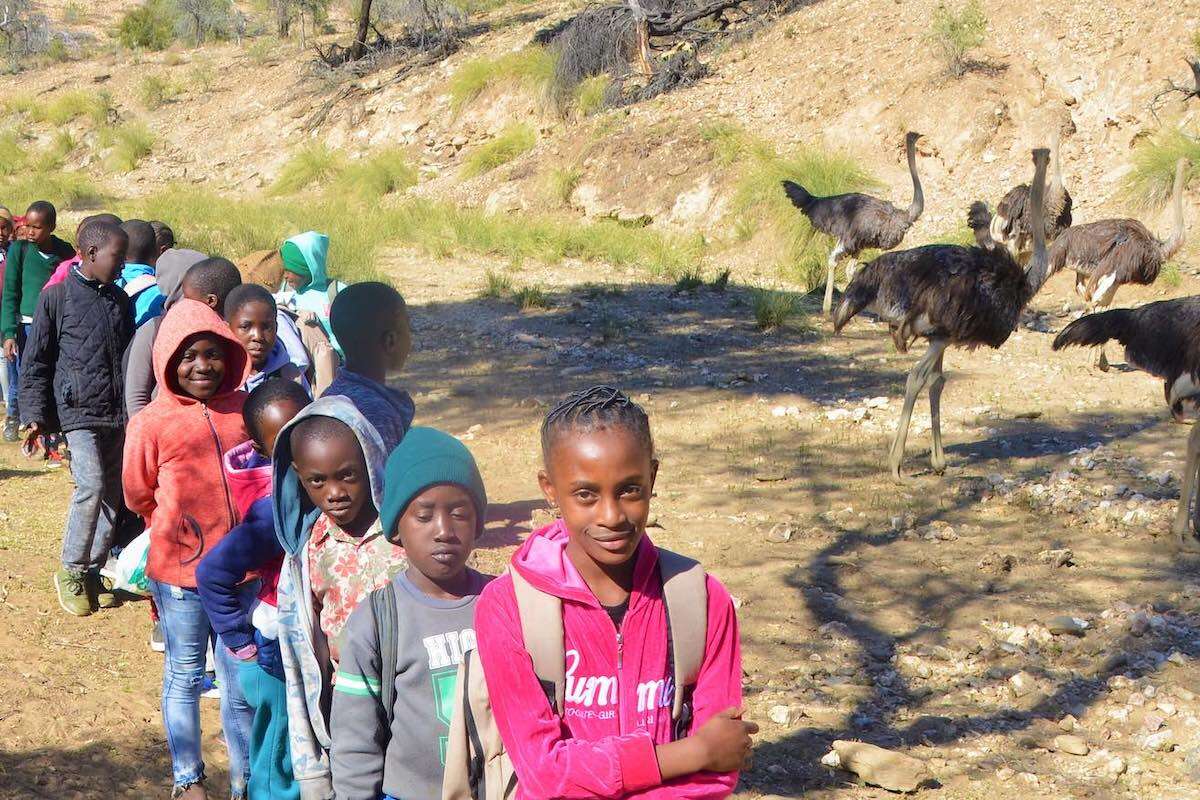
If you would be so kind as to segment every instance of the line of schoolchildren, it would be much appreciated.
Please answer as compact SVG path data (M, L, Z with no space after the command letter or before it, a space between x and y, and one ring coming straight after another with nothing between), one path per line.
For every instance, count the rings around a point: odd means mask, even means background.
M405 302L391 286L367 282L330 290L324 267L329 240L312 233L288 241L280 252L301 323L324 327L342 362L327 389L313 401L304 366L289 357L275 296L241 279L231 262L170 246L156 253L150 225L93 216L79 226L76 247L48 245L54 213L35 203L24 219L35 230L9 249L0 327L20 358L20 413L28 438L65 431L75 483L57 582L63 608L82 614L115 601L95 572L106 556L124 506L144 520L151 537L146 569L165 644L162 710L173 773L172 797L207 798L198 702L210 635L215 632L223 733L230 760L230 797L431 800L435 798L716 798L730 795L748 758L755 724L742 720L739 631L731 598L719 582L692 564L696 579L681 603L674 574L681 557L656 549L645 534L658 464L645 411L618 390L600 386L567 396L542 422L539 486L560 519L526 538L503 577L484 576L468 566L488 517L485 483L467 446L445 432L413 425L413 400L394 386L410 352L411 336ZM465 672L473 660L478 670L470 693L484 692L490 720L473 717ZM77 257L60 282L42 290L55 265ZM150 276L156 293L142 303L133 290Z

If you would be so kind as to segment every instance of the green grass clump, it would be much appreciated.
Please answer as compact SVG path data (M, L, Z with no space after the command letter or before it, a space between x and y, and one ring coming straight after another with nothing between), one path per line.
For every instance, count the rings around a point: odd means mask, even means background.
M27 170L6 179L0 179L0 192L5 204L14 210L19 209L23 210L36 200L52 198L59 211L98 207L105 197L89 177L76 171L54 170L47 172Z
M585 117L591 116L604 110L609 102L612 80L610 74L602 73L585 79L575 88L575 106L580 116Z
M4 107L7 113L11 115L20 115L33 116L38 104L36 100L30 95L22 94L14 94L5 98L4 103Z
M1158 281L1166 287L1170 289L1177 289L1182 283L1182 275L1180 265L1175 261L1165 263L1160 271Z
M1172 191L1177 160L1181 158L1187 159L1191 165L1185 179L1195 176L1200 160L1200 139L1179 128L1167 128L1144 140L1135 147L1132 156L1132 168L1125 178L1123 193L1130 204L1145 209L1161 206L1169 199Z
M86 112L93 126L98 129L105 127L117 118L115 103L110 93L106 91L100 91L91 96L86 107Z
M869 189L877 185L866 170L851 156L824 150L814 146L806 146L785 157L757 143L748 148L749 157L738 180L731 208L735 220L752 219L763 229L768 229L777 242L782 254L779 266L784 275L810 288L823 279L826 261L832 241L814 230L805 216L793 206L781 187L782 180L793 180L815 195L822 196Z
M189 81L192 86L197 92L206 94L211 92L216 82L217 77L215 69L209 64L198 64L193 67L189 74Z
M493 59L481 58L464 63L450 80L449 89L452 110L456 113L490 87L505 84L514 84L537 90L545 90L552 83L557 57L553 51L539 46L531 46Z
M407 161L404 151L399 148L388 148L347 164L332 179L332 188L339 193L352 196L364 201L373 201L416 185L418 178L417 172Z
M168 0L148 0L141 5L125 12L118 25L116 36L121 45L131 50L145 50L160 51L165 49L174 41L175 33L176 12Z
M484 285L479 294L480 297L491 299L500 299L512 293L513 288L511 279L508 275L491 270L487 270L485 274Z
M101 145L111 148L106 162L110 169L117 172L131 172L137 167L141 160L152 152L155 139L153 134L145 124L138 122L130 122L117 127L103 130L100 137Z
M974 232L964 223L953 229L945 232L931 240L928 244L934 244L957 245L969 247L977 244ZM869 260L864 254L860 254L859 263L865 263Z
M341 174L345 167L345 160L343 155L319 142L314 142L300 148L285 164L270 191L274 195L288 195L326 183Z
M983 44L988 23L987 18L978 0L968 0L965 4L957 10L942 4L934 11L929 36L930 41L944 59L951 74L958 76L965 74L969 65L967 54L973 49Z
M522 311L526 311L549 308L550 304L548 296L540 286L534 285L520 288L513 292L513 299Z
M536 143L536 134L532 126L524 123L510 124L492 140L481 145L466 158L464 165L464 173L466 177L476 177L512 161L532 149Z
M140 102L148 110L155 110L172 101L181 91L177 85L165 76L151 73L147 75L140 81L137 91Z
M25 145L25 134L20 130L12 128L0 132L0 176L14 175L25 169L29 157Z
M800 297L793 293L784 291L755 289L752 295L753 310L757 327L764 331L782 328L791 324L800 311L801 305Z
M675 282L674 289L675 293L683 293L692 292L704 286L705 281L701 272L698 268L689 268L677 277Z
M551 201L559 205L565 206L569 205L571 197L582 178L582 172L573 166L552 168L545 178L547 194Z
M91 94L80 90L73 90L57 95L35 110L34 115L38 120L54 126L60 126L70 122L78 117L86 115L95 101Z
M739 126L723 119L700 126L700 136L710 147L713 158L719 166L730 166L744 159L754 157L767 158L773 156L770 147L764 143L755 139Z

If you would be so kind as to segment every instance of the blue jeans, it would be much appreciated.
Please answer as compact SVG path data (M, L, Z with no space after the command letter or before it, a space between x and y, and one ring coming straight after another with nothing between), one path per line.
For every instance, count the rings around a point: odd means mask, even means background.
M70 468L75 485L67 518L62 551L62 563L66 569L76 571L97 569L104 564L112 546L123 503L122 494L122 454L124 439L124 428L95 428L69 431L66 436L71 455Z
M18 402L20 354L25 345L32 325L23 323L18 326L16 338L17 350L16 357L12 360L6 360L5 368L8 374L8 382L6 400L6 414L15 419L19 418Z
M199 694L205 670L205 652L211 632L211 625L195 589L177 587L151 580L150 589L160 617L165 646L162 698L162 715L172 762L174 787L182 788L204 780L205 769L202 757ZM249 770L249 741L254 712L243 695L238 678L237 660L218 640L214 654L221 695L220 701L222 725L229 754L231 798L245 798ZM245 588L245 604L249 604L258 587L252 584Z

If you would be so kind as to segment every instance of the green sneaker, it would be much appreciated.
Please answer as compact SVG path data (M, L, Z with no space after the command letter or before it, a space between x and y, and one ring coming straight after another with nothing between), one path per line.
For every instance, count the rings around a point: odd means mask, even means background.
M88 590L86 573L62 569L54 574L54 582L60 606L68 613L77 616L87 616L94 612Z
M97 572L89 572L88 576L90 597L95 600L95 606L104 609L115 608L122 604L113 592L111 580Z

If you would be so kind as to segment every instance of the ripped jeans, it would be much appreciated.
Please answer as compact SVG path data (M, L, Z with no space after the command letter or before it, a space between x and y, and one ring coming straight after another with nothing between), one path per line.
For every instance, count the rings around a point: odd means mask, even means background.
M171 757L174 786L179 789L201 782L206 775L202 756L199 699L205 668L205 655L211 631L211 625L196 590L150 581L150 589L159 613L165 645L162 698L162 715ZM231 798L244 798L249 774L249 739L254 715L240 688L236 658L218 641L214 653L219 684L221 720L229 755ZM252 583L243 590L254 596L257 586Z

